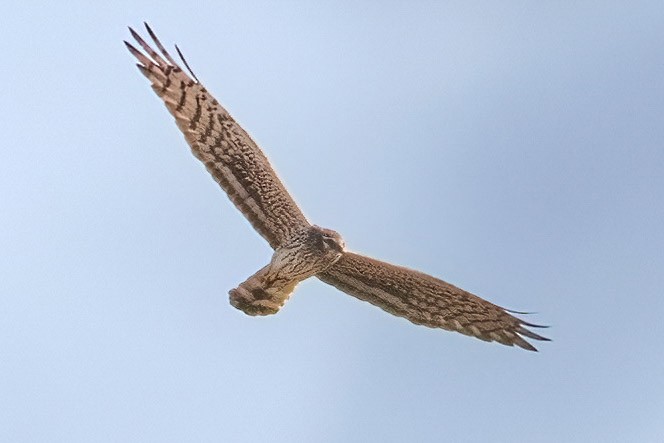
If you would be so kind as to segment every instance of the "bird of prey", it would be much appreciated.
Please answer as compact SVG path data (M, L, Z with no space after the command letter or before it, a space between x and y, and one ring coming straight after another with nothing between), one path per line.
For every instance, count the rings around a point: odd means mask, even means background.
M155 44L157 51L130 27L130 33L144 52L125 41L126 46L138 61L137 67L149 80L154 91L162 98L195 155L260 235L267 241L274 251L271 262L229 292L231 305L250 315L270 315L279 311L300 281L314 276L346 293L414 323L458 332L484 340L536 351L535 347L523 338L549 341L526 327L543 327L528 323L514 316L507 310L441 280L420 272L347 251L343 239L337 232L311 224L303 214L276 174L262 150L197 79L176 45L176 49L188 72L184 71L166 50L146 23L146 30Z

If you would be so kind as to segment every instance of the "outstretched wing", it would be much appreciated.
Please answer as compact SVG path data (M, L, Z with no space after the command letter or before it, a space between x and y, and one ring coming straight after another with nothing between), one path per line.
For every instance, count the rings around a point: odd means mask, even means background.
M536 349L522 337L545 341L550 340L528 330L525 326L536 327L542 326L530 324L511 315L504 309L450 284L423 273L356 254L347 252L330 268L316 276L321 280L357 298L368 302L394 315L405 318L416 324L455 331L487 341L495 341L510 346L516 345L527 350L536 351Z
M183 133L195 156L204 163L207 169L228 195L230 199L274 249L290 239L298 231L310 225L274 171L265 155L247 133L200 83L190 70L191 76L184 72L168 53L146 23L147 30L161 54L157 52L130 27L131 34L147 55L142 53L125 40L128 50L140 61L137 65L141 72L151 81L153 90L161 97Z

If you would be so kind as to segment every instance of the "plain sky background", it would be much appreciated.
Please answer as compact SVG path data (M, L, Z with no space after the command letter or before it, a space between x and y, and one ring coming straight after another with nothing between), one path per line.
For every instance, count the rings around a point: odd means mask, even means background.
M473 2L140 2L2 2L0 6L0 82L2 86L0 170L0 441L440 442L519 441L546 442L664 442L664 5L661 1ZM228 305L226 292L268 262L271 251L193 157L169 114L136 68L122 41L146 19L169 48L177 41L199 78L260 143L311 221L340 231L351 249L431 273L501 305L517 310L538 311L526 320L551 325L539 354L483 342L457 334L415 326L314 280L304 282L278 316L251 319Z

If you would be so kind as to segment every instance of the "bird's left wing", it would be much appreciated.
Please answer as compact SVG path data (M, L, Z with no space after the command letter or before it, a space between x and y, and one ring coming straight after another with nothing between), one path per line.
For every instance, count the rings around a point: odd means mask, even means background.
M207 169L228 195L237 208L243 213L253 226L268 242L275 249L293 237L295 233L310 225L278 177L263 152L247 133L200 83L190 69L190 76L180 68L146 24L147 30L161 54L156 51L130 27L131 34L147 55L125 41L129 50L138 60L138 68L151 82L154 90L164 101L190 146L195 156L204 163Z
M513 316L504 309L455 286L426 274L403 267L394 265L350 252L346 252L338 261L324 272L315 275L321 280L361 300L367 301L394 315L405 318L414 323L432 327L455 331L487 341L495 341L510 346L515 345L528 350L537 350L522 337L547 341L550 340L530 331L526 327L541 327L521 320Z

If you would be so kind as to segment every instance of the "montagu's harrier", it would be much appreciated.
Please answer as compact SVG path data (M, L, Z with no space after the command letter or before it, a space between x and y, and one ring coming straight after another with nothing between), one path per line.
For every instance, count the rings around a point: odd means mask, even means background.
M274 250L271 262L230 292L230 304L250 315L268 315L278 312L299 282L313 276L357 298L368 302L392 314L422 325L456 331L487 341L494 341L511 346L515 345L528 350L537 350L523 338L549 340L525 328L539 326L525 322L504 309L439 279L417 271L387 263L347 251L342 237L336 232L309 223L274 171L262 150L197 79L176 47L188 72L184 71L169 54L146 23L147 31L156 46L156 51L130 27L130 33L144 52L125 42L129 50L138 60L138 68L150 81L155 92L162 98L196 157L200 160L236 206Z

